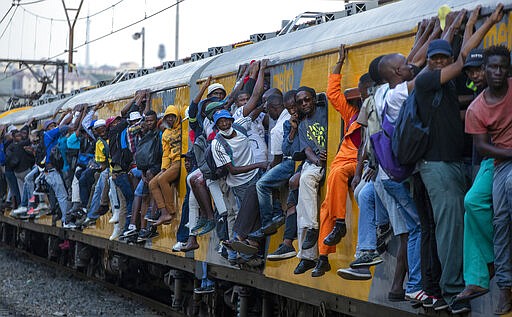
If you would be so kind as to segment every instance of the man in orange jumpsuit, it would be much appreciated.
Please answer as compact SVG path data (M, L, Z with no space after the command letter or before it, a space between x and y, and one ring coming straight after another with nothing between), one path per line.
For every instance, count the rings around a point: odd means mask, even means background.
M341 45L339 51L339 59L329 77L327 92L327 97L333 106L340 114L343 120L345 131L345 135L339 150L331 165L327 181L327 190L325 198L321 206L320 215L320 229L318 243L320 256L316 266L312 272L312 276L316 277L324 275L326 271L330 271L330 265L328 261L328 254L336 252L336 245L346 233L345 215L346 211L347 195L349 188L349 179L353 177L356 169L358 148L361 142L360 126L356 121L357 116L359 111L358 107L350 105L347 101L341 88L340 84L342 77L340 73L346 56L345 46ZM361 95L365 96L368 87L369 77L363 75L360 80L359 87Z

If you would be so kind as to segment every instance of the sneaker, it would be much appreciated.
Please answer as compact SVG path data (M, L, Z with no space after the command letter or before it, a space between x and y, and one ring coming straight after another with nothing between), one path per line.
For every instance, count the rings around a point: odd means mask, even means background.
M372 278L371 272L370 271L368 267L353 268L349 267L350 268L342 269L338 269L336 273L337 273L337 275L344 279L349 280L368 280Z
M47 204L43 202L41 203L39 203L35 209L36 210L38 211L43 210L49 210L49 208L48 204Z
M76 224L75 224L71 222L69 223L67 223L63 224L63 228L68 229L73 229L77 228Z
M306 233L305 238L302 244L302 249L305 250L313 248L317 243L319 235L319 230L317 229L309 228Z
M259 256L253 256L245 262L245 266L246 265L250 267L259 267L264 264L264 259Z
M144 229L144 228L140 230L138 236L137 241L138 243L154 238L158 236L159 234L156 230L156 228L151 227L151 229Z
M382 263L383 259L381 258L377 252L363 251L359 257L354 261L350 263L350 267L353 268L363 267L376 265Z
M39 214L39 211L35 210L36 209L32 207L27 211L27 215L30 216L35 216Z
M192 234L193 233L197 233L197 231L207 224L209 218L199 217L198 222L197 220L196 226L191 229Z
M127 230L123 232L122 236L123 235L125 237L133 235L137 233L137 227L135 225L131 224L130 224Z
M459 301L452 303L452 305L450 307L451 313L454 314L459 314L466 313L471 311L471 306L469 301L467 300L462 300L464 301Z
M86 218L87 219L83 222L82 226L85 227L92 227L96 225L96 219Z
M186 242L177 242L172 248L172 252L181 252L182 250L187 244Z
M423 307L428 308L432 308L434 304L438 299L436 297L432 296L428 296L422 303Z
M293 246L289 246L285 243L281 243L278 248L274 252L267 255L267 259L270 261L274 261L283 260L295 257L297 253Z
M114 229L111 236L109 238L110 241L116 240L117 239L122 235L123 231L123 230L119 224L120 223L118 223L114 225Z
M28 208L24 206L21 206L11 211L12 215L17 215L25 213L28 211Z
M154 212L150 209L149 208L145 216L145 219L147 222L154 223L158 220L161 214L162 213L158 210Z
M109 223L118 223L119 221L120 210L118 209L114 209L113 214L112 212L112 216L109 220Z
M438 299L435 299L432 308L436 311L438 311L443 310L448 308L449 306L446 301L442 298Z
M211 231L216 228L216 221L213 219L208 219L206 223L197 234L199 236L204 235L210 232Z
M214 285L210 285L208 286L196 288L194 289L194 293L197 294L207 294L214 293L215 291L215 287Z
M306 259L301 259L299 263L295 269L293 273L297 275L298 274L302 274L311 269L315 268L316 264L316 262L312 260Z
M311 274L312 277L319 277L325 275L325 271L326 272L331 270L331 267L326 256L324 259L321 255L318 260L314 269Z
M406 293L405 296L406 299L410 301L418 303L421 302L421 303L429 297L423 290L418 290L418 291L410 293Z

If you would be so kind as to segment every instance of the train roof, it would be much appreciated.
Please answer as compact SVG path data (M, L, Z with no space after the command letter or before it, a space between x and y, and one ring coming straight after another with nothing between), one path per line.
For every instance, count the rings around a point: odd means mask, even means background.
M0 124L11 124L18 125L23 124L29 121L33 117L37 120L51 117L54 113L60 109L65 103L71 99L71 97L64 99L56 100L46 104L39 106L29 108L25 110L20 111L11 113L4 117L0 118Z
M231 51L223 54L204 69L201 78L211 75L216 76L237 71L239 65L254 60L269 59L272 65L282 63L309 55L338 48L341 43L349 45L372 40L412 30L424 18L436 16L440 6L446 4L454 10L458 10L463 8L471 10L479 3L483 7L495 7L498 1L494 0L485 0L477 2L466 0L434 0L428 1L404 0L353 15L276 37ZM505 4L511 4L510 0L500 1Z

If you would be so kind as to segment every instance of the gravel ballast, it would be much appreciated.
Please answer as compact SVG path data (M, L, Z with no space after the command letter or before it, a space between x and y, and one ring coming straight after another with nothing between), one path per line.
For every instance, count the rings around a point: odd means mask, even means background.
M138 302L115 293L94 281L82 280L65 271L60 271L56 268L34 261L24 254L0 246L0 307L0 315L25 316L158 316L157 312L148 307L143 305Z

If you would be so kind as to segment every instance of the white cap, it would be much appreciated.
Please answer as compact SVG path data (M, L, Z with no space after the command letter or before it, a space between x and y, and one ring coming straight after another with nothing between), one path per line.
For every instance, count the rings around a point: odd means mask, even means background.
M127 120L132 121L137 121L142 119L142 118L141 114L137 111L136 111L129 113L129 119Z
M226 91L223 85L219 83L215 83L208 86L207 95L209 95L214 91L218 89L222 89L226 94Z
M16 130L18 130L16 126L12 125L10 125L7 129L7 133L11 133Z
M99 119L94 123L93 128L95 129L102 126L106 126L106 121L102 119Z

